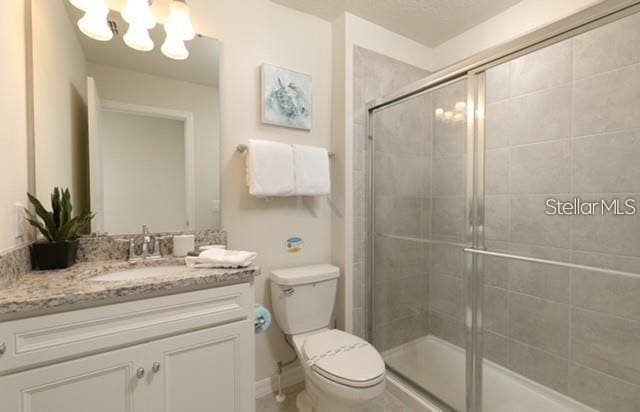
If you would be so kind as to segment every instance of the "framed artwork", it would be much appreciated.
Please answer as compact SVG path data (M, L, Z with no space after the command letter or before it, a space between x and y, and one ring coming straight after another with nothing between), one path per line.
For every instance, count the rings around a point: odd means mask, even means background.
M263 63L261 72L262 88L261 96L262 106L262 122L266 124L308 130L312 129L312 76Z

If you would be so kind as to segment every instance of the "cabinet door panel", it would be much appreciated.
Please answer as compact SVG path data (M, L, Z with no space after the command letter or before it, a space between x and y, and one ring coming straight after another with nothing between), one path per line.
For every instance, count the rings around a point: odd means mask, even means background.
M24 412L140 412L141 396L146 388L134 376L141 353L138 348L115 351L6 376L0 378L0 397L3 411Z
M160 370L152 376L151 410L169 412L213 412L254 411L254 364L252 326L248 320L236 323L179 336L152 343L149 353L157 358L152 361L160 363Z

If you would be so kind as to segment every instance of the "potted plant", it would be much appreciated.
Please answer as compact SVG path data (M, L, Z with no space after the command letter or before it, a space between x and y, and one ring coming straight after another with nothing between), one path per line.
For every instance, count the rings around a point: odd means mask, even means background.
M33 268L42 270L67 268L75 264L78 245L77 239L89 226L90 222L94 215L88 211L84 211L80 215L72 217L71 195L68 189L62 191L56 186L51 196L51 211L48 211L36 197L28 193L28 197L36 213L26 210L27 220L31 225L37 229L44 239L33 243L30 248L32 265Z

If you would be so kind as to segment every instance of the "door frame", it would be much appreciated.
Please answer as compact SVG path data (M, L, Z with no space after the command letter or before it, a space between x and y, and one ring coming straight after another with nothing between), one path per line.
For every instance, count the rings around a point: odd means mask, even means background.
M190 230L196 226L195 201L195 146L194 115L192 112L182 111L160 107L135 104L106 99L100 99L100 110L104 111L136 115L157 118L182 121L184 126L185 175L186 221L185 229ZM90 168L92 173L99 172L94 169L96 163L91 163ZM102 210L94 210L93 212L105 212Z

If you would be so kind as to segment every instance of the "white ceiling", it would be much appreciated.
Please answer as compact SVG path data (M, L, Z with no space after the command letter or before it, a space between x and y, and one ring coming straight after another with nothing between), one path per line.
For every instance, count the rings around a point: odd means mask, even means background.
M332 21L343 12L348 12L397 33L430 47L434 47L496 15L521 1L522 0L270 0L276 3Z
M185 42L190 54L188 59L180 61L168 58L161 53L160 47L164 41L165 33L162 25L158 24L150 31L150 35L155 45L154 50L147 52L142 52L129 48L122 39L129 25L123 21L119 13L112 9L108 18L118 26L118 33L114 35L113 39L107 42L96 41L82 34L75 23L83 13L66 2L69 15L86 58L89 62L117 67L122 69L141 72L163 77L214 87L218 87L219 67L219 44L217 40L197 35L195 39ZM154 5L160 4L164 5L162 1L155 1Z

